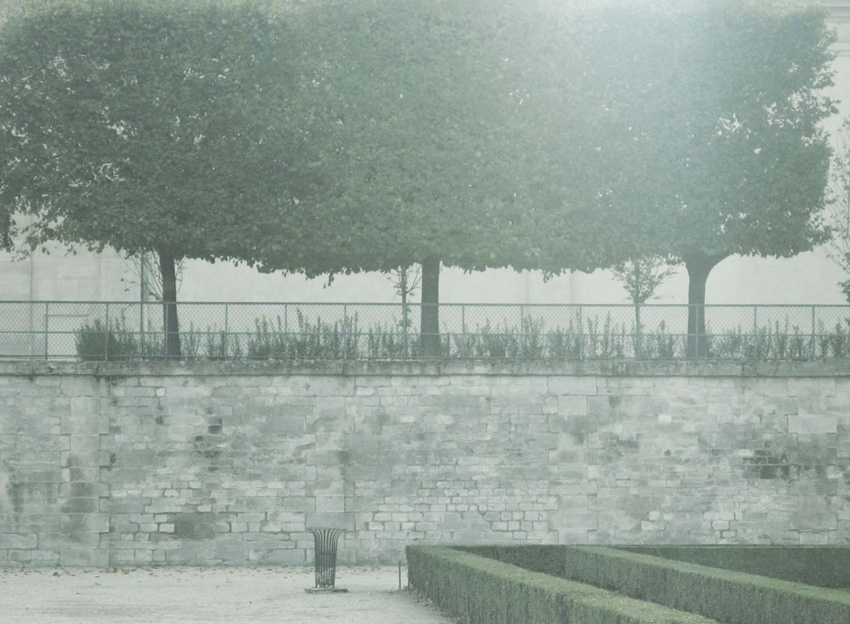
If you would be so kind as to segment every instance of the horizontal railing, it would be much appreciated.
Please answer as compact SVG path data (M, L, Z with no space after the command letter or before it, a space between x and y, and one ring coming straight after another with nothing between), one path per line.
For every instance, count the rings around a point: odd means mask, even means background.
M23 358L100 360L193 358L318 359L412 359L430 357L458 359L491 358L579 360L608 359L642 359L813 360L850 357L850 306L810 305L643 305L469 304L335 303L207 303L24 301L0 301L0 358ZM422 314L439 314L439 333L421 334Z

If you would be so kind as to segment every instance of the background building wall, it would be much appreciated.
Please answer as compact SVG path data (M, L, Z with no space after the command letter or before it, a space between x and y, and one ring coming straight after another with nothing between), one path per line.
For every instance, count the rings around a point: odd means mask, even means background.
M0 566L178 564L206 565L305 564L312 558L311 527L345 528L340 557L348 563L393 562L409 543L848 543L850 532L850 365L805 364L755 367L714 364L578 364L558 368L548 364L301 364L238 364L3 364L0 368Z

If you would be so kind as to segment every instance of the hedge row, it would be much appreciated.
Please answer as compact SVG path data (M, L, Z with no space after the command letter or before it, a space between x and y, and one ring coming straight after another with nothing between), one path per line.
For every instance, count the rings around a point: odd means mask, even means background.
M710 624L714 621L700 616L621 596L595 587L524 569L455 549L432 546L408 546L406 550L410 586L422 592L445 610L468 624L674 624Z
M552 545L523 545L519 546L505 545L495 545L493 546L468 546L454 547L455 549L492 559L532 571L565 578L565 556L566 546Z
M837 546L617 546L622 550L702 565L764 576L823 587L840 588L850 588L850 547Z
M619 592L626 595L709 617L730 624L847 624L850 620L850 594L841 590L829 589L665 559L611 548L572 546L566 548L565 570L567 578Z

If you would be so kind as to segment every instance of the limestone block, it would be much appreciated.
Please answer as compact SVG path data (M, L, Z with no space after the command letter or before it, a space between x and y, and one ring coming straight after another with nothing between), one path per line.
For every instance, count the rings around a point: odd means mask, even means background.
M558 531L574 531L597 530L599 523L598 512L580 509L573 509L567 508L549 513L548 529Z
M24 535L14 534L8 534L0 533L0 550L13 549L32 549L37 547L38 540L37 535L33 534Z
M81 566L91 568L106 568L109 564L109 552L105 550L63 550L59 552L59 565L68 566Z
M588 414L588 399L584 396L560 396L558 399L558 414L561 416L583 416Z
M788 392L788 396L795 397L815 396L819 397L836 396L836 378L790 378L787 380Z
M107 415L101 415L99 405L89 413L73 412L63 411L61 415L60 430L61 434L109 434L109 419Z
M110 529L110 515L102 513L72 513L70 514L62 514L60 522L60 530L65 533L71 534L86 533L108 533Z
M833 511L829 511L821 509L808 509L802 507L790 514L789 524L789 528L803 531L836 529L838 524L837 513Z
M822 434L837 433L838 429L838 417L816 414L797 414L788 416L788 432L794 434Z
M62 376L61 383L62 394L67 397L89 397L100 396L102 390L98 381L92 376Z
M308 563L307 553L305 549L289 548L276 548L269 551L263 558L263 562L270 564L283 565L304 565Z
M34 565L55 565L59 562L60 556L58 551L46 550L41 549L39 550L35 550L29 551L30 559Z
M72 550L86 550L97 549L100 544L100 534L84 532L60 533L44 532L39 535L38 540L39 549L49 549L61 551Z
M308 378L309 390L306 391L308 395L331 397L342 397L353 396L355 392L355 388L358 384L358 378L347 376L312 376ZM361 378L360 385L373 385L371 384L363 384Z
M328 513L308 512L306 515L306 528L336 528L350 530L354 530L354 518L353 514L339 513Z
M597 378L594 376L554 376L548 378L548 392L555 395L576 395L593 396L597 394Z
M315 400L315 418L322 418L340 419L345 415L346 398L342 396L317 396Z
M316 512L321 513L342 513L346 511L344 501L346 500L341 496L316 496Z
M88 435L76 434L70 436L70 448L71 452L86 453L98 452L101 448L101 441L99 435Z
M100 503L99 498L79 497L71 497L63 501L62 508L63 512L71 514L97 514L100 510Z

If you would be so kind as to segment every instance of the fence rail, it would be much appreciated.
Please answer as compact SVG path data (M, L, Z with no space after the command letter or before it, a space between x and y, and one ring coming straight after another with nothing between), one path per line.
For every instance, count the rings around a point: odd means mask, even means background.
M108 302L0 301L0 358L111 360L149 358L359 359L484 358L587 360L600 359L678 359L695 358L751 360L850 358L850 306L810 305L664 305L446 304L318 303L214 303ZM420 334L421 315L436 311L439 315L440 334ZM170 331L169 315L177 315L179 332Z

